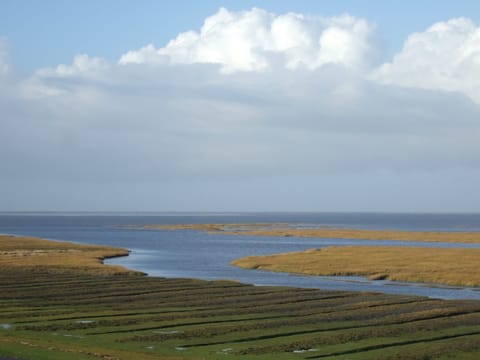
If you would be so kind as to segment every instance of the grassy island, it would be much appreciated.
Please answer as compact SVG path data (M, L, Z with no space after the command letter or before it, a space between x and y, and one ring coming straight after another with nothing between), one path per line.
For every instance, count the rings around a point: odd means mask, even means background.
M258 287L230 281L207 281L188 279L170 279L149 277L117 267L102 265L102 259L111 256L125 255L128 251L106 247L86 246L28 238L0 236L0 357L11 357L27 360L121 360L239 359L252 360L313 359L478 359L480 355L480 301L450 301L418 297L365 292L339 292L281 287Z

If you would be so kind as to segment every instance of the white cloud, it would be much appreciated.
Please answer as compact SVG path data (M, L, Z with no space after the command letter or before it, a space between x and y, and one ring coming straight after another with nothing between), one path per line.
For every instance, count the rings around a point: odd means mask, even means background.
M104 70L108 67L108 63L104 59L95 57L90 57L86 54L79 54L75 56L71 65L60 64L56 68L52 69L47 68L38 70L36 73L37 76L46 77L50 76L67 77L82 75L85 75L89 73L97 73L102 70Z
M191 31L181 33L164 47L157 49L151 44L137 51L129 51L119 59L119 64L140 63L161 64L165 63L182 64L209 63L221 65L222 73L232 73L238 71L263 71L269 69L277 62L290 69L304 68L315 69L326 64L340 64L350 68L361 68L370 63L375 53L371 40L374 27L365 20L346 15L331 18L313 17L292 13L276 15L257 8L247 11L231 12L222 7L217 13L207 18L199 32Z
M374 79L384 83L428 89L462 92L480 104L480 27L467 18L457 18L444 22L438 22L423 32L413 34L407 39L401 52L396 55L390 63L383 64L374 74Z
M63 95L73 91L73 90L80 91L87 89L91 90L89 83L94 83L104 81L104 76L110 66L106 60L96 57L91 57L86 54L79 54L75 56L71 65L60 64L54 68L43 68L38 70L29 78L22 83L22 88L25 95L34 98L38 98Z
M130 64L164 64L168 63L168 58L160 55L157 50L153 45L154 44L150 44L138 50L129 51L123 55L119 61L119 63L123 65Z

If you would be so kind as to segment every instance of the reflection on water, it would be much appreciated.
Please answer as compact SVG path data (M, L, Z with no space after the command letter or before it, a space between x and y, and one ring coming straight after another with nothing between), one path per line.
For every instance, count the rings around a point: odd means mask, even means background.
M440 247L466 247L479 248L480 244L467 244L321 239L286 237L257 237L226 235L214 235L192 230L165 231L130 228L125 225L200 223L244 223L277 222L304 223L310 226L327 226L369 229L387 229L433 231L480 231L480 216L473 214L440 215L422 214L213 214L148 214L89 214L61 215L57 214L41 215L0 215L0 232L93 244L113 245L133 250L129 257L113 259L107 262L118 264L156 276L175 277L188 277L206 279L229 279L260 285L280 285L354 291L375 291L445 298L480 299L480 288L441 287L407 283L399 283L380 280L374 281L359 277L335 277L303 276L255 270L246 270L230 266L231 260L250 255L263 255L336 245L378 245Z

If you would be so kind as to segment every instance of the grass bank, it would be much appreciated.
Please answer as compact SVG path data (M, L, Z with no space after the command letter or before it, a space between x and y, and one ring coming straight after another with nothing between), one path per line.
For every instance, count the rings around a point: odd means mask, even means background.
M148 277L102 265L101 259L125 250L44 241L28 238L4 238L0 244L0 355L36 360L133 359L137 360L164 359L244 359L248 360L321 359L478 359L480 355L480 301L452 301L364 292L339 292L281 287L257 287L229 281L206 281L187 279L169 279ZM23 266L11 260L12 255L23 261ZM57 252L70 260L60 260ZM51 256L51 266L46 259Z

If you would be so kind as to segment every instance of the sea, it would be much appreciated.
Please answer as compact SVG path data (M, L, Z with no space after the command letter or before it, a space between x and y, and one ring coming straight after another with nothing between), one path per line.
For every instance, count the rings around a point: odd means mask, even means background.
M153 224L251 223L286 223L309 228L322 227L387 230L443 231L453 232L466 231L480 231L480 214L374 213L179 213L153 212L47 212L16 213L0 211L0 233L88 244L108 245L130 249L130 256L107 260L106 263L120 265L143 272L151 276L174 278L193 278L209 280L227 279L255 285L286 286L346 291L361 291L423 296L432 298L480 300L480 288L397 282L382 280L375 281L355 276L345 277L304 276L256 270L246 270L229 265L232 260L251 255L262 255L296 251L335 245L373 245L416 246L428 248L441 247L480 248L480 244L466 244L382 241L301 238L293 237L257 237L238 235L214 234L193 230L162 230L144 229L142 225Z

